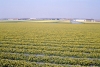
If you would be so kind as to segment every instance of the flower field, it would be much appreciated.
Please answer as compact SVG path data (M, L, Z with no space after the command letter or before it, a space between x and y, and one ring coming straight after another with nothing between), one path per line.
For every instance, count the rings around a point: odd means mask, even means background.
M0 23L0 67L100 67L100 24L74 24L56 23L42 23L22 22L23 23L18 22L20 23Z

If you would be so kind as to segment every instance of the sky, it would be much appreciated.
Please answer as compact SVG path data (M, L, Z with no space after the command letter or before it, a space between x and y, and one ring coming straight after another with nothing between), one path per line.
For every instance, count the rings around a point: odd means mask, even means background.
M100 0L0 0L0 18L89 18L100 19Z

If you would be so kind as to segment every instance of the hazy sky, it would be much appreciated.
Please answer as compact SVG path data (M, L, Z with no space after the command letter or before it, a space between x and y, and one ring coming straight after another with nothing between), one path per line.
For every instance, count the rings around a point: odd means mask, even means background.
M89 18L100 19L100 0L0 0L0 18Z

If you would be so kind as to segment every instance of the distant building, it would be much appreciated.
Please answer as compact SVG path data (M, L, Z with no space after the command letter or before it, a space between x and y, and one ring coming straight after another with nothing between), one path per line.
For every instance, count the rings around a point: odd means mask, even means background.
M85 22L87 21L85 19L72 19L71 18L70 23L75 24L83 24L81 23Z
M36 18L30 18L30 20L36 20Z
M86 20L84 19L73 19L73 21L80 22L86 22Z
M7 19L10 20L14 20L11 18Z
M95 22L100 22L100 19L96 19Z
M13 20L18 20L18 18L14 18Z
M93 19L86 19L86 22L95 22L95 20Z
M17 20L30 20L30 18L20 18Z

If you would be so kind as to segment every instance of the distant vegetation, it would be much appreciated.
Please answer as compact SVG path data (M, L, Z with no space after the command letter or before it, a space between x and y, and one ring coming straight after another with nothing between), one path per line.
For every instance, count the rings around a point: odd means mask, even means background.
M100 24L64 24L59 23L55 24L51 23L47 24L48 23L31 23L27 21L28 22L23 23L19 22L20 23L0 23L0 67L83 67L100 67Z
M2 20L1 22L0 20L0 23L10 23L14 22L12 23L21 22L30 22L43 23L47 23L45 22L50 23L70 23L70 21L66 20L14 20L16 21L12 20L13 21L9 20L10 21L6 20Z
M75 20L74 23L71 22L73 21L67 20L0 20L0 23L12 23L25 22L23 23L28 22L41 23L67 23L70 24L68 23L74 24L75 24ZM100 22L92 22L86 21L88 22L76 22L76 24L81 23L86 23L84 24L89 23L100 23Z

